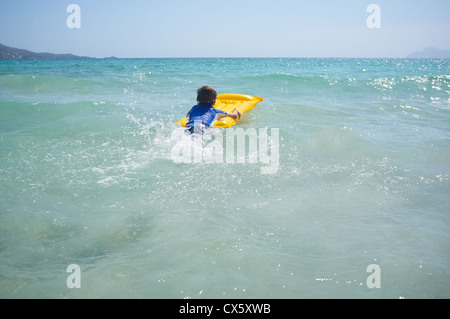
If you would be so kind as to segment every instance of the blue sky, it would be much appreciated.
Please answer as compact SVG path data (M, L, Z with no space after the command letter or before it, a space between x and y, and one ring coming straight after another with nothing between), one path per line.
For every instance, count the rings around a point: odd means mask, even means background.
M37 52L69 53L95 57L107 57L111 56L136 58L155 57L404 57L410 53L429 47L450 50L450 0L444 0L232 0L38 0L0 0L0 43ZM68 29L66 21L70 14L65 11L69 4L77 4L81 9L81 28ZM381 28L368 28L366 21L370 15L366 8L371 4L377 4L381 10Z

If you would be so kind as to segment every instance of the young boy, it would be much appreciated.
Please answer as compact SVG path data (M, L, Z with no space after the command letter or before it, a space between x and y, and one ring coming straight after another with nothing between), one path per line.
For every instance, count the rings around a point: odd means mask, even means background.
M227 116L238 120L241 116L240 112L236 109L234 109L233 113L230 113L214 108L217 98L217 93L214 88L208 86L204 86L199 88L197 92L197 98L198 104L192 107L192 109L187 113L188 120L186 126L187 130L191 133L198 132L202 133L212 125L215 121ZM199 126L201 127L194 127Z

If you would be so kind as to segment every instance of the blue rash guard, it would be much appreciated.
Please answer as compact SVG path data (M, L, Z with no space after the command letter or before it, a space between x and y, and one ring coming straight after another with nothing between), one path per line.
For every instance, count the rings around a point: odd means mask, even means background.
M193 129L195 123L202 123L203 128L208 128L212 125L215 118L218 113L226 115L229 113L217 109L209 105L199 104L192 107L192 108L187 115L188 117L188 121L186 125L186 129Z

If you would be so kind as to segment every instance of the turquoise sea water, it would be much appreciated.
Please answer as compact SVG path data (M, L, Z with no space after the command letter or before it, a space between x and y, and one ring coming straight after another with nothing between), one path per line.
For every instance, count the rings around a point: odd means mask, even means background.
M0 298L294 298L450 298L450 60L348 59L108 59L72 61L2 61L0 70ZM174 125L195 103L197 89L204 85L214 86L219 93L236 93L260 96L265 100L243 118L235 128L279 130L279 168L272 174L262 174L259 163L176 163L171 154L174 144ZM69 288L67 267L78 264L80 288ZM370 265L378 265L378 271L367 270Z

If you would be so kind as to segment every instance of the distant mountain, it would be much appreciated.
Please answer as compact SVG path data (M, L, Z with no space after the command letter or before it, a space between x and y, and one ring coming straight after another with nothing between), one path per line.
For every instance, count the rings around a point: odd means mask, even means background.
M37 53L22 49L19 49L0 44L0 60L62 60L85 59L90 59L90 57L77 56L72 54L64 54L42 53Z
M429 48L425 48L424 50L419 52L415 52L409 55L408 54L408 58L429 58L446 59L450 59L450 50L442 50L430 47Z

